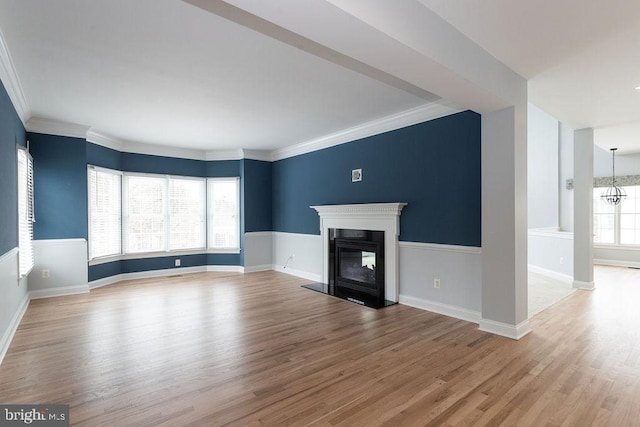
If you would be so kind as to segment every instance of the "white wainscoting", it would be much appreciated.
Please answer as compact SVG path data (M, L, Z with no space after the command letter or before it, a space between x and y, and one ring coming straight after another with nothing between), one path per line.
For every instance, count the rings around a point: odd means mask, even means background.
M640 248L613 246L594 246L594 264L625 267L640 268Z
M249 232L245 233L244 252L244 271L248 273L251 272L273 270L273 255L272 251L273 245L273 233L269 231L270 232Z
M528 258L529 270L565 281L573 281L573 273L574 247L573 233L560 231L558 229L551 228L547 229L530 229L528 232Z
M29 300L29 295L27 291L27 279L18 279L18 249L15 248L0 256L0 361L1 364L23 316L28 306Z
M273 242L272 249L274 270L282 272L307 279L311 281L318 282L322 281L323 249L323 244L321 236L304 234L277 232L273 232Z
M34 240L34 249L35 267L29 275L29 289L32 298L42 298L88 292L87 243L85 239L53 239L51 240ZM49 277L43 277L43 270L48 270Z
M399 303L476 323L481 321L481 248L473 247L405 242L400 241L399 246L400 290ZM322 241L321 236L291 233L273 232L273 262L274 270L316 281L322 281ZM440 278L441 289L434 289L433 278ZM294 255L293 259L289 259L290 255Z
M407 242L400 241L399 245L400 249L400 303L476 323L480 323L481 315L482 273L481 266L481 249L476 247ZM434 288L434 282L435 278L440 279L440 288Z

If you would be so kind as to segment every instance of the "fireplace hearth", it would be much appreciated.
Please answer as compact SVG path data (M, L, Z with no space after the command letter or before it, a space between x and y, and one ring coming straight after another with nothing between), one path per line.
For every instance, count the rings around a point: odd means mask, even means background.
M385 246L384 231L379 231L344 229L328 229L329 247L329 284L318 284L304 285L304 287L318 291L359 304L375 308L384 307L395 303L385 299Z

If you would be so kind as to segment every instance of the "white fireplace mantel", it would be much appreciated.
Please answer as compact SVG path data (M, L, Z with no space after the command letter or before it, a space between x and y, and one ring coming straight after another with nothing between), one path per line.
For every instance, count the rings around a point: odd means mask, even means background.
M317 211L320 217L320 227L323 244L323 270L322 275L323 283L328 283L329 255L329 247L328 232L329 228L346 229L358 229L376 231L384 231L385 249L385 299L398 303L399 287L399 261L398 238L400 231L400 223L399 218L403 208L408 203L374 203L367 204L331 205L309 206Z

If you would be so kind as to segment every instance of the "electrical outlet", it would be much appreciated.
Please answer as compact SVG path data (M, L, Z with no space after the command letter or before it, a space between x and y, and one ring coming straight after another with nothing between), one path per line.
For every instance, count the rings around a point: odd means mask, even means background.
M181 260L179 259L175 259L175 267L180 267L181 265Z
M441 282L439 278L434 278L433 285L434 283L434 288L439 289L441 286Z
M43 279L44 278L50 278L50 270L46 269L43 269L41 273Z
M564 263L564 258L562 257L560 257L559 261L560 265L563 265Z

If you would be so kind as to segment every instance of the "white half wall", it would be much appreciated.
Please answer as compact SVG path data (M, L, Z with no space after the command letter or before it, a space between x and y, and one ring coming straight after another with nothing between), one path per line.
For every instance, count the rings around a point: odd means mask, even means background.
M479 323L481 318L481 248L471 247L406 242L400 241L399 246L400 291L399 303L473 322ZM321 236L291 233L273 232L273 262L275 270L318 282L322 281L322 256L323 244ZM434 289L433 278L440 278L441 289Z
M249 232L245 233L244 250L244 272L250 272L270 270L273 268L273 255L272 251L273 245L273 232Z
M272 232L273 245L272 249L274 270L297 276L319 283L322 279L323 255L323 243L320 235L313 235L292 233L276 232Z
M87 245L86 239L57 239L53 240L34 240L34 249L35 266L29 276L29 291L33 293L32 297L60 295L85 292L89 291L88 282ZM44 277L43 271L48 271L49 277Z
M482 274L482 257L480 248L459 246L406 242L400 242L400 303L473 322L479 323L481 318ZM440 281L440 288L434 288L434 281L437 277Z
M627 267L640 268L640 249L623 247L612 247L594 246L593 252L594 256L594 264Z
M29 302L29 295L27 291L27 279L18 279L18 249L15 248L0 256L0 362L1 364L13 337L25 312Z
M564 280L568 280L573 281L573 244L573 233L560 231L552 229L531 229L528 233L528 260L530 270L557 277L559 275Z

